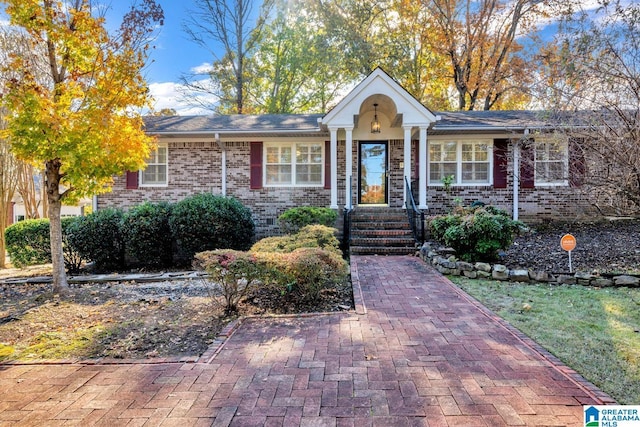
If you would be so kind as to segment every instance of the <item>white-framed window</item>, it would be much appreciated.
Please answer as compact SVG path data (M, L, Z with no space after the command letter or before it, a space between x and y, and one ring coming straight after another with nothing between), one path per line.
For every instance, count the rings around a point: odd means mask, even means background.
M568 185L568 144L566 140L561 138L540 139L536 138L535 143L535 185Z
M443 141L429 141L429 183L438 185L450 180L451 185L489 185L491 181L491 158L490 154L492 146L492 140L447 140Z
M323 144L319 143L265 143L264 175L264 181L267 186L320 186L324 184Z
M153 151L148 159L146 168L140 172L140 186L166 186L168 182L168 149L166 144L159 144L156 150Z

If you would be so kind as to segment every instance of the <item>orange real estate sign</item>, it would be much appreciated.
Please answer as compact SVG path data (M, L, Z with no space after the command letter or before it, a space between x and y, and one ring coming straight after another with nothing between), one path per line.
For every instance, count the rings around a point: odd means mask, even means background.
M574 250L576 246L576 239L573 235L569 234L564 234L566 235L562 236L560 244L562 249L568 252L570 252Z

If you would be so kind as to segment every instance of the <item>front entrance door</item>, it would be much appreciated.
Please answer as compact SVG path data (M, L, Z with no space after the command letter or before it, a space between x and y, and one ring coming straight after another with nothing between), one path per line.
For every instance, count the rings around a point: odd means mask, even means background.
M359 159L358 204L388 204L387 183L387 178L388 172L387 168L388 162L387 141L367 141L359 143Z

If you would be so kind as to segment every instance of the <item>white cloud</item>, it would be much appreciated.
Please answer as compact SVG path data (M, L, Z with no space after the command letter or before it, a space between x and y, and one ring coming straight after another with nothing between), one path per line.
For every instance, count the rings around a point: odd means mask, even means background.
M149 86L150 92L155 101L154 106L154 110L158 111L162 109L174 109L178 115L195 115L212 114L211 110L206 109L201 105L213 105L216 101L215 96L199 91L192 90L181 84L173 82L162 82L160 83L151 83ZM200 81L200 85L203 89L207 87L207 81Z
M210 73L213 69L213 65L211 63L205 62L197 66L191 68L190 71L195 75L206 75Z

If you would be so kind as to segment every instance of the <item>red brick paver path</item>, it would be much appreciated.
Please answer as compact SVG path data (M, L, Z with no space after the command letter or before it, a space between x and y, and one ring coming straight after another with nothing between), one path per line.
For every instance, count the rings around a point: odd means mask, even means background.
M418 259L410 257L355 257L351 258L357 312L303 317L246 319L216 353L199 363L176 363L100 365L0 365L0 425L29 425L188 426L192 425L235 426L421 426L582 425L582 404L601 403L609 399L555 360L543 357L534 343L515 332Z

